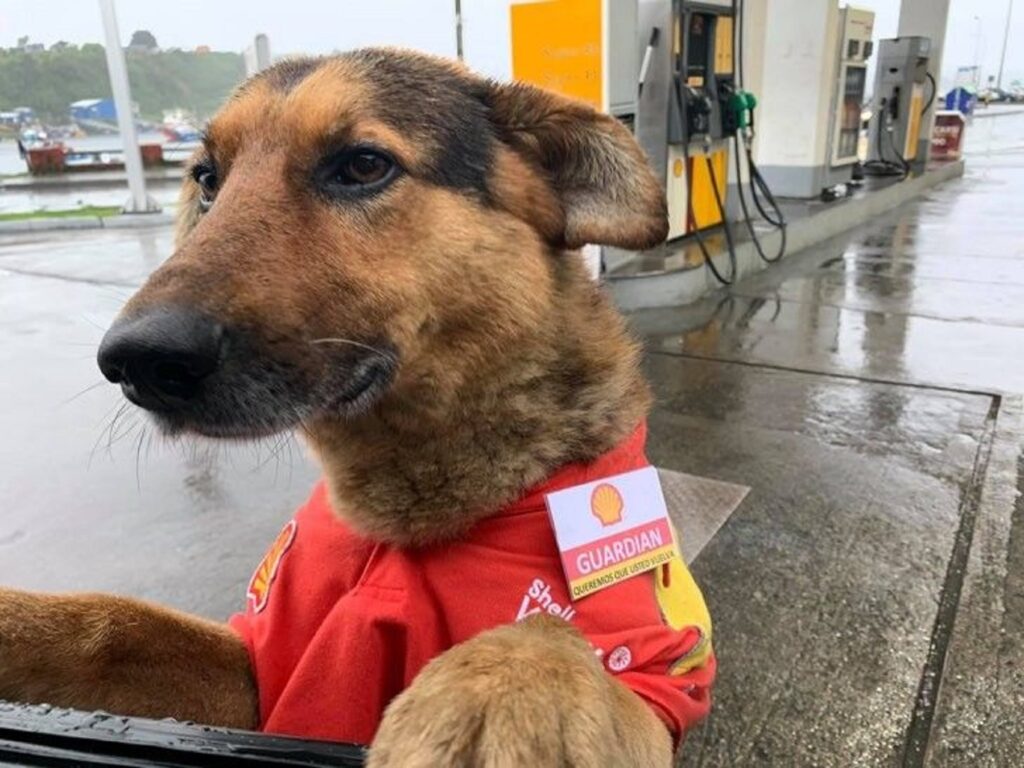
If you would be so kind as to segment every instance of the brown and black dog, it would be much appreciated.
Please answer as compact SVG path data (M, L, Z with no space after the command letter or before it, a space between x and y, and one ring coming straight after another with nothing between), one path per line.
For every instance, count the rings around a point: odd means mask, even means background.
M644 249L662 241L668 231L664 195L631 135L620 123L583 105L527 85L487 82L454 63L408 52L368 49L324 59L298 59L279 64L244 84L209 125L202 150L185 181L176 251L127 304L100 349L100 368L167 433L243 439L300 429L323 467L332 505L365 538L408 549L453 541L565 465L591 461L624 441L646 417L650 394L639 370L639 352L616 312L572 251L589 242ZM484 632L436 658L382 715L369 762L379 766L513 765L668 766L673 752L669 732L647 704L609 673L566 621L532 619ZM258 694L246 647L230 628L138 601L102 595L51 596L0 590L0 697L248 728L260 726ZM515 662L515 677L494 673Z

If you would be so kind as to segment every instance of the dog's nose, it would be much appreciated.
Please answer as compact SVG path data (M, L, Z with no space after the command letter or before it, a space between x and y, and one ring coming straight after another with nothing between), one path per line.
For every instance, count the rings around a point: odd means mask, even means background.
M117 321L104 336L98 352L98 364L104 376L113 383L120 383L127 398L140 406L156 410L165 410L195 397L200 390L200 384L218 368L224 336L222 326L197 312L179 308L159 308L134 317Z

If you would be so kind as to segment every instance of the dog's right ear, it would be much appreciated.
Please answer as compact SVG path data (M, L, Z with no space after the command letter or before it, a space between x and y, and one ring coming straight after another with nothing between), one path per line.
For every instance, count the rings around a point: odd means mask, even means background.
M648 248L663 242L669 230L665 195L635 137L617 120L585 104L523 83L503 84L488 82L482 95L498 137L527 167L497 153L494 196L511 211L536 227L550 243L575 249L587 243L612 245L635 249ZM522 173L524 169L544 182L540 188Z

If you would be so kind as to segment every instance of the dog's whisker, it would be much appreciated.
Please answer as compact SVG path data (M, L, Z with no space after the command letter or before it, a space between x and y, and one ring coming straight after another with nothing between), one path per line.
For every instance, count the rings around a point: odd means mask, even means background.
M394 357L393 353L365 343L349 339L337 337L339 338L325 338L310 340L309 344L339 344L352 346L364 349L381 355L390 359Z
M61 402L58 407L61 407L70 403L89 392L103 385L108 383L104 378L85 388L69 398Z
M107 454L111 455L112 446L127 434L125 430L136 422L134 419L127 419L125 418L129 412L128 408L124 408L117 414L112 422L107 444L106 449Z
M108 453L111 453L113 446L132 435L141 423L139 418L133 414L133 416L123 427L119 429L116 435L111 441L108 446Z
M86 322L105 334L107 330L106 328L96 323L90 319L85 315L81 315L81 318Z
M282 451L286 441L286 434L278 438L275 445L274 454L275 459L274 482L275 486L277 485L280 473L281 465Z
M146 432L146 427L143 426L136 444L136 451L135 472L136 476L137 490L141 492L141 487L140 464L143 442Z
M119 405L115 405L116 411L105 428L101 430L91 450L88 465L90 468L96 452L101 444L105 435L108 436L108 454L109 452L109 441L112 436L112 431L117 422L127 410L130 405L128 401L122 401Z
M97 425L105 424L115 410L121 407L127 407L127 401L119 397L106 411L98 422Z
M282 435L271 435L261 439L257 445L258 448L266 444L269 444L268 454L266 459L259 463L253 471L258 471L265 466L269 464L271 460L278 458L278 454L282 438ZM275 483L276 481L276 470L275 468Z
M87 467L91 467L92 461L106 431L104 426L99 432L90 452ZM119 401L114 403L105 413L97 426L106 424L107 420L115 410L120 407L124 407L123 401Z

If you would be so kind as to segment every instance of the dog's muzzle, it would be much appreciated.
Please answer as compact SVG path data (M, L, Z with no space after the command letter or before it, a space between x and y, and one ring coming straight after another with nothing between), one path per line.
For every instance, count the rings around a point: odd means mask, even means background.
M387 340L375 339L370 343L340 338L309 341L298 338L272 345L263 342L257 330L224 325L193 309L162 305L116 321L103 339L98 354L98 364L106 379L119 384L127 400L149 411L162 431L171 434L187 431L213 437L254 438L293 428L304 420L321 417L353 417L364 413L383 397L397 374L398 352Z

